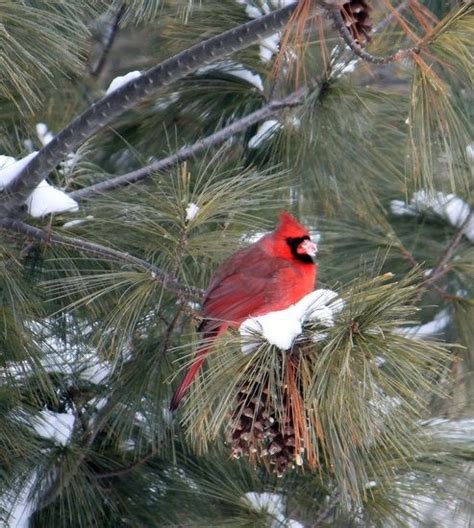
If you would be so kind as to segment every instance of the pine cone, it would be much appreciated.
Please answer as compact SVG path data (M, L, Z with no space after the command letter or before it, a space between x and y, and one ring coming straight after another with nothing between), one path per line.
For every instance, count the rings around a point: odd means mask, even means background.
M303 463L302 456L305 450L303 438L295 434L295 426L290 406L287 405L287 389L283 395L283 408L279 412L274 408L273 399L269 397L268 383L263 388L258 384L242 388L238 393L235 410L232 417L230 437L229 441L232 449L232 455L235 459L246 455L252 463L262 462L271 468L278 476L282 476L285 471Z
M355 41L361 46L365 46L370 40L370 33L373 25L370 16L371 7L366 0L350 0L341 7L341 13L347 27Z

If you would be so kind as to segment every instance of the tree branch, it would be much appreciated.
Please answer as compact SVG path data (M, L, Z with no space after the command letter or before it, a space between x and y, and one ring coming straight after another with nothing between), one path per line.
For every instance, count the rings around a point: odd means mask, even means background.
M145 167L75 191L68 194L75 200L88 198L93 195L110 191L142 181L148 178L157 172L168 169L205 151L212 147L222 143L236 134L245 130L252 125L276 113L285 108L293 107L302 104L307 91L301 88L280 100L273 100L258 110L240 119L212 134L199 140L191 146L183 147L171 155L155 162Z
M363 49L354 39L347 27L340 9L334 8L329 8L328 11L337 29L344 40L351 50L360 58L368 62L376 64L387 64L393 62L399 61L412 55L419 53L419 46L399 50L393 54L385 57L372 55Z
M461 241L465 228L473 216L474 212L472 209L455 232L436 265L431 272L424 283L425 286L429 286L435 282L449 271L449 267L447 265Z
M109 28L107 34L100 56L96 64L91 70L91 76L98 77L102 71L117 34L121 20L125 12L126 8L126 4L124 1L119 8L114 16Z
M168 85L201 67L227 55L242 49L272 33L279 30L287 23L297 6L298 1L290 5L199 43L168 59L96 102L61 131L41 150L2 193L0 203L0 217L4 217L16 212L19 207L28 197L33 190L68 153L73 151L89 137L122 113L164 86Z
M150 459L154 457L158 452L158 447L153 446L146 454L139 458L134 462L127 466L116 470L102 473L98 473L95 477L97 480L115 477L122 476L132 471L146 462Z
M37 240L65 247L72 248L78 251L107 259L109 261L121 264L127 264L134 268L150 272L152 278L178 297L183 306L183 310L189 315L194 318L200 318L199 314L190 308L187 302L189 297L195 298L202 296L202 290L192 287L183 285L178 282L175 277L165 272L156 266L146 261L127 253L104 246L75 237L69 237L45 231L25 223L18 219L4 218L0 220L0 226L6 229L21 233Z

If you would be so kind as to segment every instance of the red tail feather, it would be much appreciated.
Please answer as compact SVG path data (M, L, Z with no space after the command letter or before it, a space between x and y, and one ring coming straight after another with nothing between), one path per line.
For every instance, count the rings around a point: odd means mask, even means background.
M208 349L206 349L199 352L194 362L191 366L175 392L171 400L170 407L170 411L175 411L189 388L194 378L197 374L204 362Z

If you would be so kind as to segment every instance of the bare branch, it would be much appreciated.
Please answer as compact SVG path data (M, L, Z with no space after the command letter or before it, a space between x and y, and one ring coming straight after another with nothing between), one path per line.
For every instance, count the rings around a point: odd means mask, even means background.
M354 39L347 27L340 9L330 8L328 11L338 31L346 43L355 54L362 59L368 62L376 64L387 64L393 62L399 61L412 55L419 53L419 47L415 46L410 48L402 49L391 55L383 57L384 56L376 56L369 53L362 48Z
M69 193L69 196L76 200L88 198L93 195L110 191L145 180L157 172L168 169L205 151L212 147L222 143L236 134L245 130L252 125L284 109L302 104L307 91L301 88L281 100L273 100L258 110L242 118L214 133L199 140L191 146L183 147L171 155L145 167L94 185Z
M464 233L465 228L473 216L474 212L472 209L455 232L436 265L429 275L424 283L425 286L429 286L435 282L449 271L449 267L447 265L461 241Z
M112 22L108 28L106 38L99 58L95 65L91 70L91 75L94 77L98 77L102 71L117 34L121 20L125 12L126 8L126 4L124 1L121 5L113 18Z
M96 102L61 131L45 146L40 151L3 192L0 201L0 217L5 217L16 212L32 191L67 154L74 151L89 137L122 113L164 86L168 85L203 66L246 47L272 33L279 30L288 22L298 3L296 2L290 5L199 43L170 58Z

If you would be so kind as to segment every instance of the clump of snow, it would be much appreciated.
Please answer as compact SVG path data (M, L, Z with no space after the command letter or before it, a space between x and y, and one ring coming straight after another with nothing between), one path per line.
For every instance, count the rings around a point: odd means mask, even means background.
M246 492L242 498L243 502L248 505L253 509L260 512L266 512L273 519L269 527L272 528L283 527L290 528L303 528L303 525L296 520L288 519L285 514L286 507L285 498L282 494L271 493L267 492Z
M40 437L52 440L56 445L67 445L69 442L72 435L75 419L74 415L71 413L58 413L48 410L44 410L39 413L39 415L32 418L31 424L36 432Z
M408 327L397 328L397 332L411 338L420 338L434 336L441 333L449 324L451 320L448 309L443 309L435 316L433 320L425 324Z
M36 126L36 132L38 137L40 141L43 146L47 145L54 137L54 135L49 131L48 126L44 123L37 123Z
M248 148L257 148L262 142L267 140L271 138L277 132L281 125L277 120L271 119L267 120L260 124L255 135L250 138L248 142Z
M106 95L108 95L114 91L120 88L124 85L133 80L141 76L143 74L139 71L134 70L122 76L118 76L112 80L108 87L106 91Z
M22 170L36 155L38 151L34 151L23 158L17 161L16 158L10 156L0 155L0 190L2 190L8 186Z
M69 229L88 222L94 220L94 216L90 215L89 215L84 218L79 219L75 219L64 223L62 227L66 229Z
M279 52L279 48L281 36L280 32L277 32L261 40L260 49L260 58L263 63L269 62L272 58L274 54L275 55Z
M471 208L465 201L453 194L446 194L442 192L430 192L425 190L421 190L414 193L409 203L399 200L392 200L390 205L392 214L399 216L416 216L427 213L433 214L443 219L456 228L460 227L466 220L471 212ZM474 242L474 215L472 215L463 229L463 232L470 242Z
M35 189L26 201L29 214L35 217L40 217L48 214L66 212L74 212L79 210L78 203L61 190L52 186L43 180ZM0 191L9 185L38 152L34 151L18 161L10 156L0 156Z
M235 0L239 4L245 6L245 12L249 18L256 19L268 14L273 10L282 8L294 2L294 0L261 0L259 7L251 0ZM279 45L281 37L281 33L279 32L271 35L261 40L260 51L260 58L262 62L268 62L279 50Z
M343 308L343 300L334 301L338 297L337 293L331 290L320 289L312 292L304 297L297 303L284 310L275 311L261 316L248 318L241 324L239 331L242 336L247 338L258 334L271 344L283 350L289 349L295 340L302 332L303 323L307 321L317 321L328 328L334 324L334 314ZM243 343L242 349L244 353L248 353L255 348L255 343L250 342Z
M110 376L113 372L113 365L108 362L102 362L96 361L82 369L79 373L79 377L83 379L88 381L93 384L99 385L105 382Z
M78 203L61 190L52 186L44 180L36 187L36 188L26 201L29 214L35 217L41 217L49 214L67 212L76 212L80 209Z
M242 79L256 87L259 91L263 92L264 88L262 79L260 75L255 73L244 67L239 65L235 65L237 66L231 69L226 69L226 73L228 73L234 76Z
M195 219L200 209L199 206L192 202L187 205L186 210L186 222L190 222Z
M214 63L210 65L199 68L196 73L201 74L211 71L221 71L233 76L239 78L256 87L261 93L264 90L263 83L261 76L253 72L243 65L229 60L225 60L218 63Z

